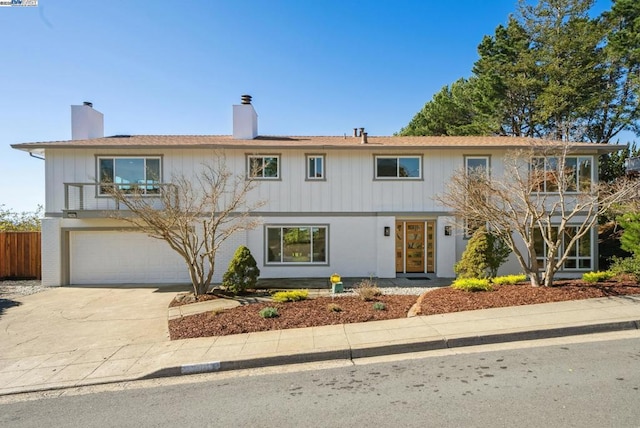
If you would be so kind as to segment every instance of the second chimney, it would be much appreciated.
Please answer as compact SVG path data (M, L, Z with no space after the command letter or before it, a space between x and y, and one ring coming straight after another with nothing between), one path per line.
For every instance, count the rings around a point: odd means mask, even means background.
M241 95L241 105L233 105L233 139L245 139L247 140L256 138L258 134L257 121L257 115L251 103L252 99L251 95Z
M71 105L72 140L83 140L87 139L100 138L104 137L104 117L102 113L93 109L93 103L85 101L82 105Z

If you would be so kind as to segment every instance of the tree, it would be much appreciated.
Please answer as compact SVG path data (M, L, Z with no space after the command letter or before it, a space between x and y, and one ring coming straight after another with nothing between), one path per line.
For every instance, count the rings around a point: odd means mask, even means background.
M4 205L0 205L0 231L41 231L41 220L43 212L43 208L40 204L34 212L24 212L18 213L10 209L6 209Z
M640 131L640 3L635 0L616 0L611 10L594 19L588 16L594 0L540 0L534 4L521 0L517 13L509 19L506 26L499 25L493 35L484 37L478 47L479 58L473 66L473 75L467 79L461 79L437 93L399 134L404 135L502 135L547 138L564 141L587 141L606 144L622 131ZM455 86L461 87L464 97L455 96Z
M260 272L256 262L249 249L245 246L240 246L236 251L232 260L230 261L228 269L224 274L222 286L234 293L242 292L249 288L255 288Z
M477 229L469 240L460 260L454 267L454 271L462 278L492 278L496 276L499 268L506 260L509 255L510 250L502 240L494 234L487 231L485 225Z
M479 87L480 83L476 78L469 79L459 79L450 86L444 86L414 117L407 126L400 131L399 135L428 135L432 136L453 135L481 135L493 132L497 127L497 123L491 115L492 109L484 106L482 96L484 91Z
M572 155L572 145L568 143L543 142L526 150L512 150L505 156L503 172L500 176L490 173L470 179L465 171L459 171L452 176L444 193L434 198L443 205L453 210L458 217L474 224L487 224L491 231L501 238L514 254L523 271L530 277L533 286L552 285L554 276L577 250L588 243L591 231L598 221L598 217L612 207L632 197L637 190L637 182L624 178L612 183L594 183L590 181L591 167L589 161Z
M210 287L215 267L215 257L222 244L232 235L239 231L251 229L257 226L258 220L249 216L250 212L260 206L261 202L250 204L246 201L248 194L254 187L255 183L252 179L242 176L235 176L227 169L225 156L216 155L210 164L203 165L203 169L192 177L182 175L173 177L170 185L155 184L138 186L130 185L100 183L118 203L125 206L129 211L119 212L113 216L134 226L136 230L142 231L152 238L163 240L185 260L196 296L206 293ZM158 198L148 197L150 192L156 193Z
M634 254L635 257L640 259L640 212L636 211L626 213L618 217L617 220L624 229L620 240L622 249Z

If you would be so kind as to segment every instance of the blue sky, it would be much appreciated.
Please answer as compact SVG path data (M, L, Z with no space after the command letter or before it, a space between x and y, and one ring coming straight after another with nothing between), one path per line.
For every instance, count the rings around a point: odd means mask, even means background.
M383 1L369 0L251 0L137 1L40 0L38 8L0 8L0 25L4 38L0 60L4 72L0 84L0 204L18 211L31 211L44 202L44 163L8 146L13 143L70 139L70 105L90 101L105 115L105 134L231 134L231 105L239 103L241 94L251 94L259 117L259 133L265 135L342 135L357 127L365 127L370 135L389 135L401 129L436 91L459 78L469 76L479 42L516 11L517 0L414 0ZM595 12L610 8L610 0L597 0Z

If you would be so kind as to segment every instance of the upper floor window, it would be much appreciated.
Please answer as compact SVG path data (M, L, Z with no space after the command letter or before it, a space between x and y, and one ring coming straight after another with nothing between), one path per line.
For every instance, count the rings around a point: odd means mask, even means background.
M564 158L564 165L562 158L533 158L531 162L531 168L533 185L536 190L540 192L558 192L561 186L565 192L587 192L591 191L593 167L592 169L593 157L589 156L569 156Z
M161 181L161 166L160 157L98 157L98 169L99 181L103 184L107 183L116 185L119 190L127 193L158 194L160 188L158 185ZM107 186L100 186L99 194L108 194L110 190Z
M306 176L307 180L325 180L325 155L317 155L306 155L307 162L306 169Z
M486 174L490 167L489 160L489 156L465 156L465 171L468 176L472 176L476 174Z
M280 179L279 168L279 155L248 155L247 169L247 175L252 178L263 179Z
M375 156L375 179L422 179L422 171L421 164L423 159L419 156Z

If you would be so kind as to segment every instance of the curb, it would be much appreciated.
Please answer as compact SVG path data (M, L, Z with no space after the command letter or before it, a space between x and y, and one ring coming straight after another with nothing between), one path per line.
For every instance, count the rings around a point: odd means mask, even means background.
M344 348L327 351L311 352L287 355L250 358L240 360L220 361L215 361L169 367L155 371L138 379L148 379L235 370L333 360L350 360L370 357L427 351L441 349L449 349L472 346L572 336L630 330L640 330L640 320L612 322L515 332L492 334L481 336L470 336L410 342L387 345L363 347L359 348Z

